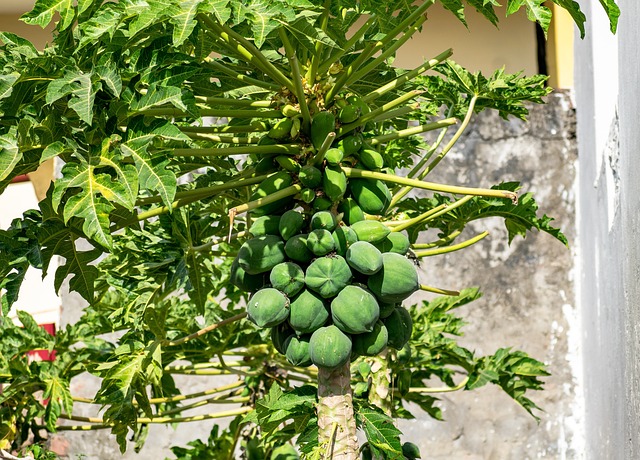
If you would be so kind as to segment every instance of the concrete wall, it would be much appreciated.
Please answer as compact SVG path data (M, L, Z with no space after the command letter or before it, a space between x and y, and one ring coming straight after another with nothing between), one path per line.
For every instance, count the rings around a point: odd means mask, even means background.
M640 206L638 181L640 137L638 128L639 70L638 2L623 0L619 2L622 13L617 39L606 32L606 22L597 1L592 1L586 10L587 16L593 18L585 41L576 45L576 101L578 112L578 135L580 154L580 178L579 227L581 246L580 300L583 313L584 375L586 417L587 459L636 459L640 454L638 395L640 378L639 344L640 294L638 287L640 268L638 227Z

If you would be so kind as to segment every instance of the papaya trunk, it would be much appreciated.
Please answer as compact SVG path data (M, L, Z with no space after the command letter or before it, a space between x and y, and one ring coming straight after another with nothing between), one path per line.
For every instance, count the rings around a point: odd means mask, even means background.
M370 403L382 409L387 415L391 416L392 412L392 398L390 397L391 383L391 373L388 361L388 350L385 350L375 357L367 358L367 362L371 365L371 385L368 398Z
M327 446L327 458L333 460L357 460L359 447L356 432L356 425L353 407L350 372L350 365L348 361L344 366L334 369L319 368L318 377L318 394L319 398L318 411L318 433L320 445Z

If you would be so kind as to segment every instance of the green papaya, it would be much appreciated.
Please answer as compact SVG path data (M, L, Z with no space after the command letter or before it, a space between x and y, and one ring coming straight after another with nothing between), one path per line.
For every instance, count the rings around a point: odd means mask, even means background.
M359 241L366 241L370 243L375 243L389 236L390 230L386 225L379 221L375 220L363 220L353 223L351 227L357 235Z
M327 165L324 170L323 181L323 189L327 197L333 202L339 201L343 197L347 190L347 177L340 166Z
M295 210L288 210L281 216L278 229L282 239L286 241L295 235L299 233L304 225L304 218L303 214Z
M262 136L259 140L257 144L257 145L261 146L266 145L274 145L279 144L277 140L271 137L267 134Z
M331 369L337 368L346 364L350 360L352 347L352 343L350 337L341 331L334 325L321 327L312 334L309 343L309 350L312 363L319 367Z
M341 162L344 156L344 155L343 151L337 148L330 148L325 154L325 159L328 164L337 165Z
M296 295L304 286L304 272L300 266L292 262L283 262L273 267L270 273L269 278L272 287L286 294L290 298Z
M411 344L407 343L396 353L396 361L401 364L407 364L410 362L412 354L412 350L410 345Z
M386 327L380 320L375 323L372 331L360 334L353 335L352 340L353 350L357 352L359 355L366 356L375 356L382 352L387 347L388 337L388 332Z
M410 248L411 244L408 238L404 233L396 232L390 232L385 238L373 244L382 252L392 252L397 253L402 255L406 255Z
M362 147L363 143L363 139L361 133L357 133L353 134L350 134L338 141L338 145L337 147L343 151L345 157L358 153Z
M307 238L308 234L298 234L290 238L286 243L284 249L286 256L295 262L304 263L308 263L313 259L314 255L307 247Z
M310 226L312 230L319 229L325 229L329 231L333 231L336 227L337 223L336 218L334 214L328 211L318 211L311 216L310 222Z
M327 209L331 208L332 204L332 200L331 200L324 196L316 196L313 203L313 209L317 211L327 210Z
M322 172L317 168L311 165L304 165L300 170L298 176L300 183L306 187L315 188L319 186L322 182Z
M289 323L285 321L271 328L270 337L275 349L281 354L285 354L284 344L287 338L295 334L294 330L290 327Z
M275 164L273 160L273 156L267 156L262 158L261 158L255 162L254 167L255 174L259 175L268 174L276 170Z
M351 95L346 98L347 103L356 107L358 107L363 115L370 113L371 109L361 97L356 95Z
M291 105L287 104L282 108L281 113L286 117L293 118L300 114L300 110Z
M309 351L309 344L310 336L299 336L293 335L288 337L283 345L285 351L285 355L287 359L293 366L304 367L310 366L312 363Z
M393 303L379 302L380 312L380 318L384 319L392 314L398 304L399 306L400 304Z
M384 161L382 155L378 152L372 149L364 148L359 152L359 160L367 169L372 170L378 170L384 168Z
M335 117L333 113L326 111L317 112L312 118L310 135L312 144L316 149L320 149L325 140L330 133L335 131Z
M385 182L380 180L366 179L351 179L349 182L349 187L351 194L362 210L367 214L378 215L385 213L392 199L391 193Z
M252 201L269 196L276 192L292 185L293 181L292 177L286 171L279 171L261 182L251 195L250 200ZM254 216L259 216L274 214L280 214L285 211L293 199L292 197L287 197L257 208L251 211Z
M307 248L316 256L323 256L335 250L335 244L331 232L325 229L315 229L310 232L307 237Z
M354 105L348 104L342 108L339 112L338 117L339 121L344 124L353 123L360 117L361 111L360 107Z
M291 129L293 126L293 120L290 118L284 118L280 120L269 130L268 135L270 138L278 140L286 139L290 135Z
M299 163L290 156L286 155L279 155L275 157L275 161L279 164L281 168L287 171L295 173L299 172L301 168Z
M399 306L386 318L382 320L388 332L388 346L397 350L401 350L411 338L413 323L410 313L403 306Z
M406 459L410 460L421 459L420 451L417 445L410 442L405 442L402 446L402 453Z
M255 293L249 300L247 304L247 318L259 327L273 327L287 320L289 313L289 299L281 292L273 288L263 288Z
M368 278L367 284L369 288L381 302L401 302L419 289L419 283L417 270L413 262L404 256L394 253L382 253L383 263L382 269Z
M346 251L345 258L349 265L355 270L365 275L371 275L377 272L382 268L383 260L381 252L374 246L370 243L365 241L357 241L350 246Z
M344 332L352 334L361 334L367 332L371 332L379 317L379 307L376 299L370 292L358 286L352 285L348 285L341 290L331 302L331 313L333 322L338 328Z
M308 288L319 294L324 298L330 298L336 296L344 287L348 285L352 277L351 271L347 263L343 257L337 256L330 256L320 257L314 260L307 268L305 275L305 283Z
M335 243L335 249L337 254L344 257L347 251L351 245L358 241L357 236L351 228L347 226L341 225L336 228L332 233L333 238Z
M241 290L247 292L254 292L265 286L265 278L264 273L252 275L246 273L244 269L240 266L238 258L235 258L230 269L230 282Z
M248 231L249 234L254 237L266 235L280 235L279 230L280 216L274 215L268 215L259 217L253 221Z
M303 291L291 300L290 308L289 323L292 329L299 335L312 333L317 329L325 324L330 315L328 308L323 299L317 294L305 288Z
M306 188L300 191L300 198L303 202L308 204L313 202L316 196L316 194L314 190L310 188Z
M248 240L242 245L238 252L237 258L240 266L247 273L251 275L259 274L270 270L276 265L285 261L286 255L284 249L285 245L281 238L275 235L266 235L255 237Z
M337 210L343 214L343 220L346 224L351 225L356 222L360 221L365 220L365 216L362 210L354 199L349 197L342 200Z

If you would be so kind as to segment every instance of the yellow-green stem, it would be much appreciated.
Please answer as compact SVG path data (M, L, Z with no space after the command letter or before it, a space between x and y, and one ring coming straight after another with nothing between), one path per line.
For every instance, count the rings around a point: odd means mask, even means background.
M210 105L237 106L245 107L264 108L271 108L276 106L276 102L269 100L262 100L236 99L221 97L217 97L195 96L195 100L198 102L203 103Z
M464 249L478 242L490 234L486 231L476 235L476 236L458 244L450 246L435 248L437 249L430 249L418 251L414 251L415 256L420 258L458 251L459 250Z
M294 155L301 152L303 146L296 144L275 144L273 145L254 145L235 147L207 148L178 148L166 150L168 152L176 156L212 157L254 154L258 155L267 154L283 154Z
M468 195L460 199L459 199L452 203L444 203L421 215L413 219L408 223L398 227L394 228L393 231L400 231L418 223L424 222L441 216L461 206L472 199L474 196Z
M233 78L244 83L257 86L272 91L279 91L282 87L274 83L256 79L235 71L225 65L218 62L212 58L206 58L204 61L204 65L211 67L216 70L220 71Z
M450 234L435 241L430 243L416 243L411 246L413 250L420 249L429 249L435 247L442 246L450 243L456 239L462 232L460 230L456 230Z
M344 46L340 47L327 59L318 67L318 74L325 74L333 64L339 62L339 59L347 52L363 37L366 32L373 24L376 20L376 15L372 14L369 18L347 41Z
M372 145L376 145L385 143L394 140L403 138L446 127L456 124L457 120L454 118L447 118L439 121L416 126L398 131L388 134L373 137L368 141Z
M517 202L517 195L513 192L505 190L475 188L458 186L454 186L401 177L394 175L371 171L362 170L343 166L342 170L348 178L356 178L375 179L390 183L409 186L415 188L453 194L505 198L512 200L513 202Z
M164 341L163 346L175 346L183 344L189 341L200 337L205 334L218 328L242 319L246 317L248 313L244 312L226 319L217 323L212 324L196 332L182 338L174 340L168 341Z
M279 28L279 34L285 48L285 50L292 72L294 88L294 93L298 101L303 120L302 127L304 132L308 134L310 129L311 117L306 100L306 96L302 81L302 77L298 60L295 51L286 34L284 28Z
M183 132L188 133L215 134L236 133L263 133L270 130L266 123L263 123L259 125L226 125L200 126L181 126L177 127Z
M299 192L303 187L297 183L284 189L278 191L266 197L258 199L230 209L229 214L235 215L250 211L252 210L274 202L287 197L292 196Z
M457 385L453 387L428 388L426 387L411 387L409 390L410 393L444 393L458 391L464 388L469 381L469 377L467 377Z
M420 290L421 290L442 295L457 296L461 293L459 291L443 289L422 284L420 284Z
M137 419L137 423L142 424L173 423L190 422L235 416L244 414L253 410L251 407L243 407L238 409L207 414L197 415L185 417L164 417L161 413L157 416L149 418L147 417L140 417ZM105 424L103 418L86 417L71 415L62 413L59 417L63 419L91 423L95 423L112 426L110 424Z

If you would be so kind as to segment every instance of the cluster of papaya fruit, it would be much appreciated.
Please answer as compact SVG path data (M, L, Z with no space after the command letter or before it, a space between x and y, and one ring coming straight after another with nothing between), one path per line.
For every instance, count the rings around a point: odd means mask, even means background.
M248 318L259 327L270 328L274 346L294 366L315 365L329 369L341 366L357 356L375 356L388 347L400 350L410 338L413 321L401 302L420 288L416 266L408 256L410 242L406 235L391 230L380 218L390 204L391 193L385 182L377 179L347 178L342 166L357 166L363 169L378 170L384 167L383 157L377 150L366 145L361 129L338 138L334 135L340 127L356 123L365 110L353 96L335 113L321 110L313 116L308 137L308 154L277 156L269 160L280 169L263 181L252 194L252 201L268 197L294 184L301 184L299 193L273 201L252 210L253 221L247 231L250 237L241 247L232 265L231 282L239 288L252 293L247 306ZM281 141L299 135L293 117L283 119L274 124L268 135L272 140Z

